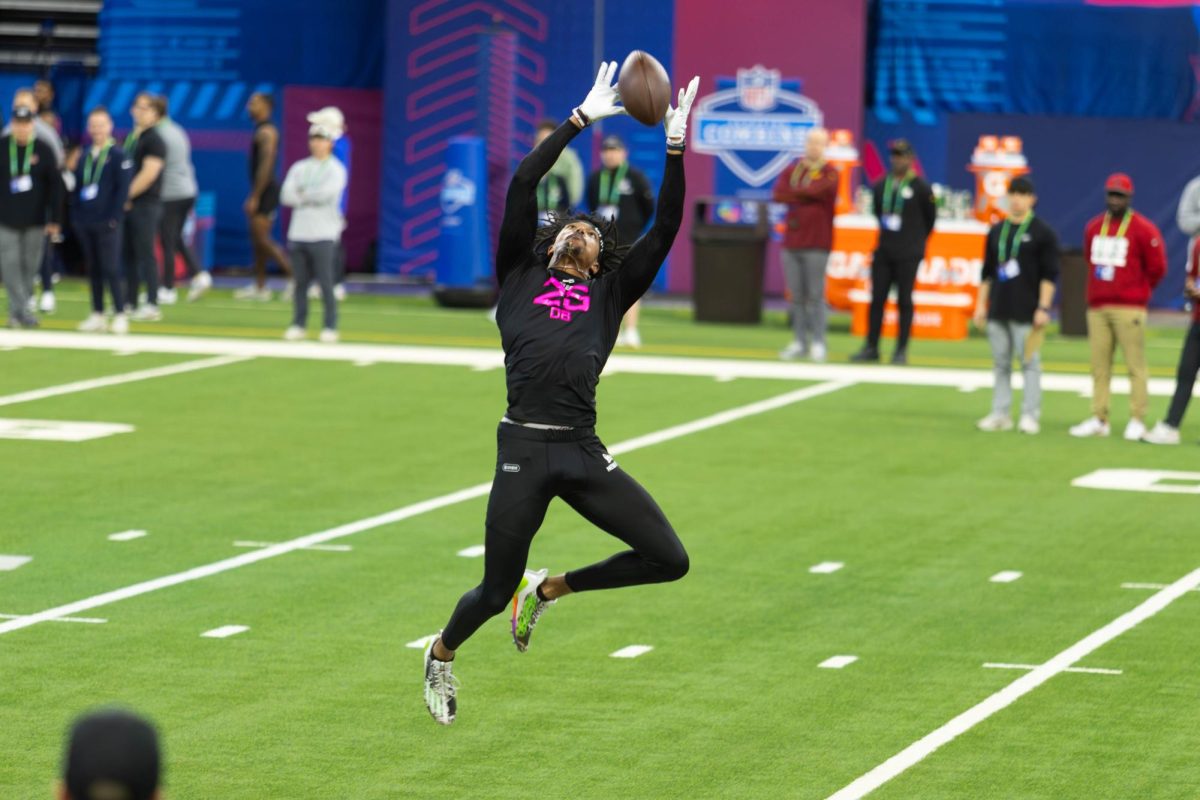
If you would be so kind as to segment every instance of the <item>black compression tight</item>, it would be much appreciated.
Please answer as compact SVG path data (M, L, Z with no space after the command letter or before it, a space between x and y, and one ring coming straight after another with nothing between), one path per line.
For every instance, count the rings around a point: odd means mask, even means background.
M498 454L495 475L487 510L483 582L463 595L441 635L442 646L454 651L487 620L506 609L523 575L531 541L540 526L552 498L559 497L593 524L631 547L601 562L566 573L566 583L575 592L671 581L684 577L690 567L687 554L664 514L649 494L614 462L592 430L540 431L502 423L498 435Z

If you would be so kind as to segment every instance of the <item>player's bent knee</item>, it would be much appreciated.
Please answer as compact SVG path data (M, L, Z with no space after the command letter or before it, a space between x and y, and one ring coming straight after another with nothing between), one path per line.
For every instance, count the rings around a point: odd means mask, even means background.
M673 555L659 565L659 572L665 582L675 581L681 579L688 573L690 566L690 560L688 554L681 548L678 553Z

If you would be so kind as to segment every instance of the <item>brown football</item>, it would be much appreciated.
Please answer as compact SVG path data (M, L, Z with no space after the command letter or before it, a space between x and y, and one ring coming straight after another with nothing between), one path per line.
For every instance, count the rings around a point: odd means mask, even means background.
M618 80L618 91L621 102L631 117L648 126L658 125L663 119L671 99L671 86L669 77L665 69L654 57L642 50L635 50L628 55L621 67Z

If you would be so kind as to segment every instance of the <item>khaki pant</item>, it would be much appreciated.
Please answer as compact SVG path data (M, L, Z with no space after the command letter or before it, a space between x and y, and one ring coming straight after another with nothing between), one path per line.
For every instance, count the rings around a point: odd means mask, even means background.
M1148 370L1144 346L1147 312L1145 308L1126 306L1105 306L1087 311L1088 335L1091 351L1091 371L1093 379L1093 415L1102 420L1109 420L1110 386L1115 349L1119 343L1131 381L1130 410L1131 418L1144 421L1148 404Z

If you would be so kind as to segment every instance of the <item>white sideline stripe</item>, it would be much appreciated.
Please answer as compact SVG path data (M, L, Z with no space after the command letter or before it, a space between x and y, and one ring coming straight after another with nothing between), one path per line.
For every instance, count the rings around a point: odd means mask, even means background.
M834 669L841 669L857 661L859 657L852 655L838 655L829 658L817 665L819 668Z
M239 625L226 625L205 632L200 635L204 638L225 638L242 633L249 630L249 626Z
M0 555L0 571L12 571L30 562L33 557L18 555Z
M1156 583L1138 583L1122 583L1121 588L1126 589L1149 590L1158 590L1167 588L1168 584ZM1200 588L1191 590L1200 592Z
M631 659L652 651L654 647L647 645L631 645L620 649L610 654L610 657L617 658Z
M251 356L239 355L224 355L218 357L205 359L76 382L0 397L0 406L5 406L102 388L231 364L249 360Z
M123 542L141 538L147 536L148 532L144 530L129 530L127 531L111 534L107 537L110 541Z
M0 623L0 636L36 624L214 575L288 553L401 521L422 514L484 496L489 492L492 483L486 482L380 514L187 570L142 582L42 611L16 620ZM627 452L667 441L838 390L853 385L848 383L825 383L786 393L773 398L715 414L620 443L609 449L610 453Z
M349 552L353 550L352 546L348 545L313 545L299 549L318 551ZM246 548L263 548L275 546L279 543L273 542L246 541L239 540L234 542L232 546Z
M1093 668L1071 667L1064 670L1063 672L1110 675L1119 675L1124 674L1122 670L1099 668ZM1031 671L1038 668L1038 665L1019 664L999 663L989 662L982 665L984 668L999 669L1010 669Z
M108 623L106 619L98 618L69 617L62 617L52 620L56 622L69 623L100 624ZM20 619L25 615L5 614L0 614L0 619Z
M0 419L0 439L8 439L30 441L46 441L78 443L135 431L134 426L120 423L84 422L60 420L20 419L7 419Z
M1021 578L1023 573L1019 571L1006 570L999 572L992 576L989 580L996 583L1011 583Z
M485 551L485 545L474 545L469 547L462 549L457 552L457 556L471 558L478 557L484 555Z
M342 343L329 344L229 338L140 334L121 339L110 335L55 331L0 330L0 346L107 351L136 348L138 352L203 355L227 355L333 361L371 360L376 362L493 368L503 367L503 352L498 348L431 347ZM994 383L991 369L971 369L904 367L741 359L654 356L617 354L609 359L605 372L710 377L722 376L797 381L846 381L856 383L990 390ZM1042 391L1091 392L1090 375L1043 373ZM1149 394L1157 397L1172 396L1175 382L1173 377L1149 379ZM1113 377L1112 393L1128 394L1130 389L1128 377ZM1015 385L1020 388L1021 380L1018 374Z
M439 635L438 633L434 633L405 644L406 648L422 650L431 642L437 639Z
M869 771L832 795L826 800L856 800L865 796L914 765L938 749L1075 664L1099 648L1158 613L1187 592L1200 587L1200 567L1151 596L1138 606L1090 634L1000 690Z
M809 572L815 574L829 574L838 571L844 567L844 562L831 562L827 561L815 565L809 568Z

